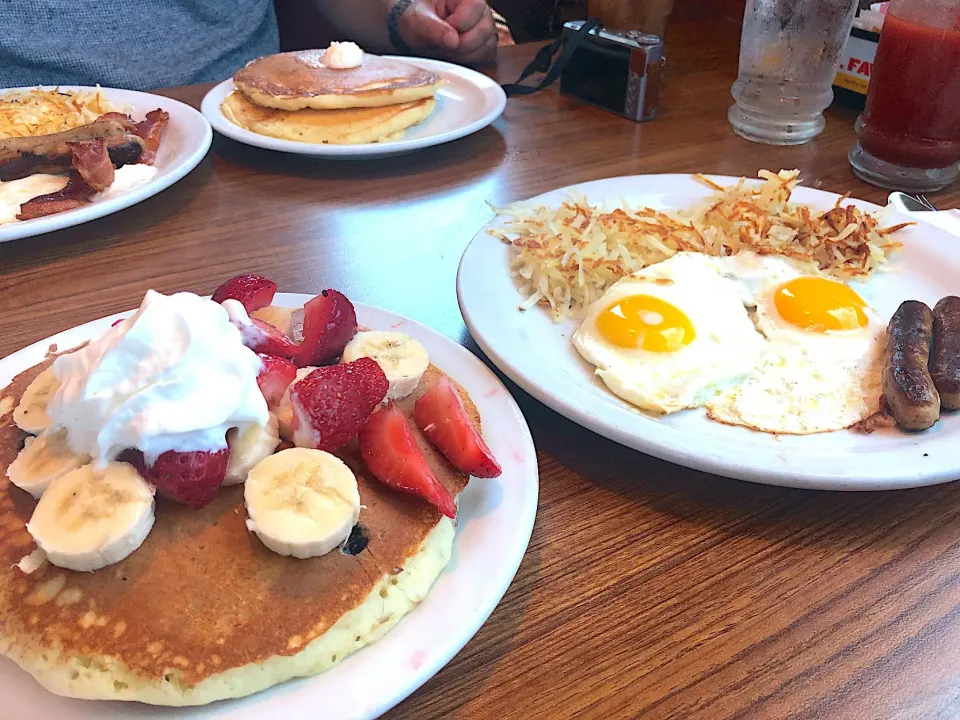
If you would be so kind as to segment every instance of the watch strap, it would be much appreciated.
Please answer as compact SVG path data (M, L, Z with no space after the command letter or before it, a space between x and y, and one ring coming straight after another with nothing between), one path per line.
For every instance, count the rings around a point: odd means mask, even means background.
M399 0L393 6L390 11L387 18L387 24L388 36L391 43L398 52L402 54L412 55L415 54L414 50L406 43L400 34L398 24L400 18L415 0Z

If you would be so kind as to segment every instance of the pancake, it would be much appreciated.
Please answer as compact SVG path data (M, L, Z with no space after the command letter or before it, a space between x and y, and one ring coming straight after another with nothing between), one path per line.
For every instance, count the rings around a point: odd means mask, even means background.
M356 473L363 510L353 535L367 538L367 546L352 557L337 549L321 557L299 560L269 552L247 528L242 485L223 489L215 501L198 512L158 498L154 528L142 546L125 560L92 573L77 573L46 564L28 576L13 566L36 547L25 528L36 502L6 479L6 469L27 437L12 422L12 409L31 380L51 361L20 374L0 397L0 649L54 693L79 698L126 700L161 705L195 705L251 694L293 677L317 674L379 637L419 603L450 558L454 524L421 499L386 488L366 473L355 441L337 453ZM455 470L417 433L419 444L439 480L456 496L466 486L468 478ZM414 394L397 403L409 417L416 399L443 375L431 365ZM476 408L462 392L470 416L479 424Z
M234 82L238 89L254 103L263 107L293 111L307 108L321 110L383 106L413 102L434 96L441 83L439 75L402 61L383 58L365 53L362 64L358 68L336 69L324 67L322 61L324 50L307 50L266 56L250 62L233 76Z
M371 143L398 137L409 127L426 119L432 112L436 103L433 97L408 103L378 107L335 110L319 110L307 109L295 111L280 110L262 107L253 103L241 92L233 92L220 104L223 115L234 124L261 135L308 143L353 144Z

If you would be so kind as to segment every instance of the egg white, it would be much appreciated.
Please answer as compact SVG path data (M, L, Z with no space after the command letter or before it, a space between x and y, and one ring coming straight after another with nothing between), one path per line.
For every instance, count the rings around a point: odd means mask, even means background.
M882 346L872 349L866 356L838 358L817 353L801 346L788 344L772 344L754 371L739 385L711 398L706 406L708 417L727 424L740 425L767 432L799 435L834 431L849 427L879 411L882 391L881 382Z

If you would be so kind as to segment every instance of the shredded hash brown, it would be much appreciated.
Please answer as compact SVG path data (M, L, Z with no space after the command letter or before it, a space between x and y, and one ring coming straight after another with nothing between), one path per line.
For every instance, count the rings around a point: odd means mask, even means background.
M28 91L13 91L0 94L0 139L46 135L68 130L93 122L100 116L108 112L121 111L119 107L105 98L100 90L73 92L57 90L32 89Z
M759 185L741 180L734 186L725 188L698 174L693 177L716 192L694 207L677 213L623 206L609 211L590 205L586 198L574 196L557 208L516 205L496 211L508 218L504 226L489 232L512 246L511 271L520 281L522 292L528 296L520 309L542 304L551 306L555 321L574 315L601 296L615 281L684 250L716 256L730 256L742 250L785 256L842 280L868 276L884 264L901 245L887 236L911 223L882 228L877 218L851 205L843 206L844 195L830 211L822 212L789 201L799 177L799 170L774 172L762 170L758 176L765 181Z

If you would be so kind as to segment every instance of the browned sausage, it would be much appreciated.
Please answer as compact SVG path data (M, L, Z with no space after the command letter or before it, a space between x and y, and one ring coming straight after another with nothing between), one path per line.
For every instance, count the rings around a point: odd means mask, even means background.
M907 430L925 430L937 422L940 412L940 398L928 370L928 364L933 331L933 316L931 310L923 302L908 300L901 304L888 324L882 376L882 384L884 397L898 425Z
M940 396L942 408L952 410L960 409L960 297L948 296L938 302L933 311L933 340L930 364L930 375Z

